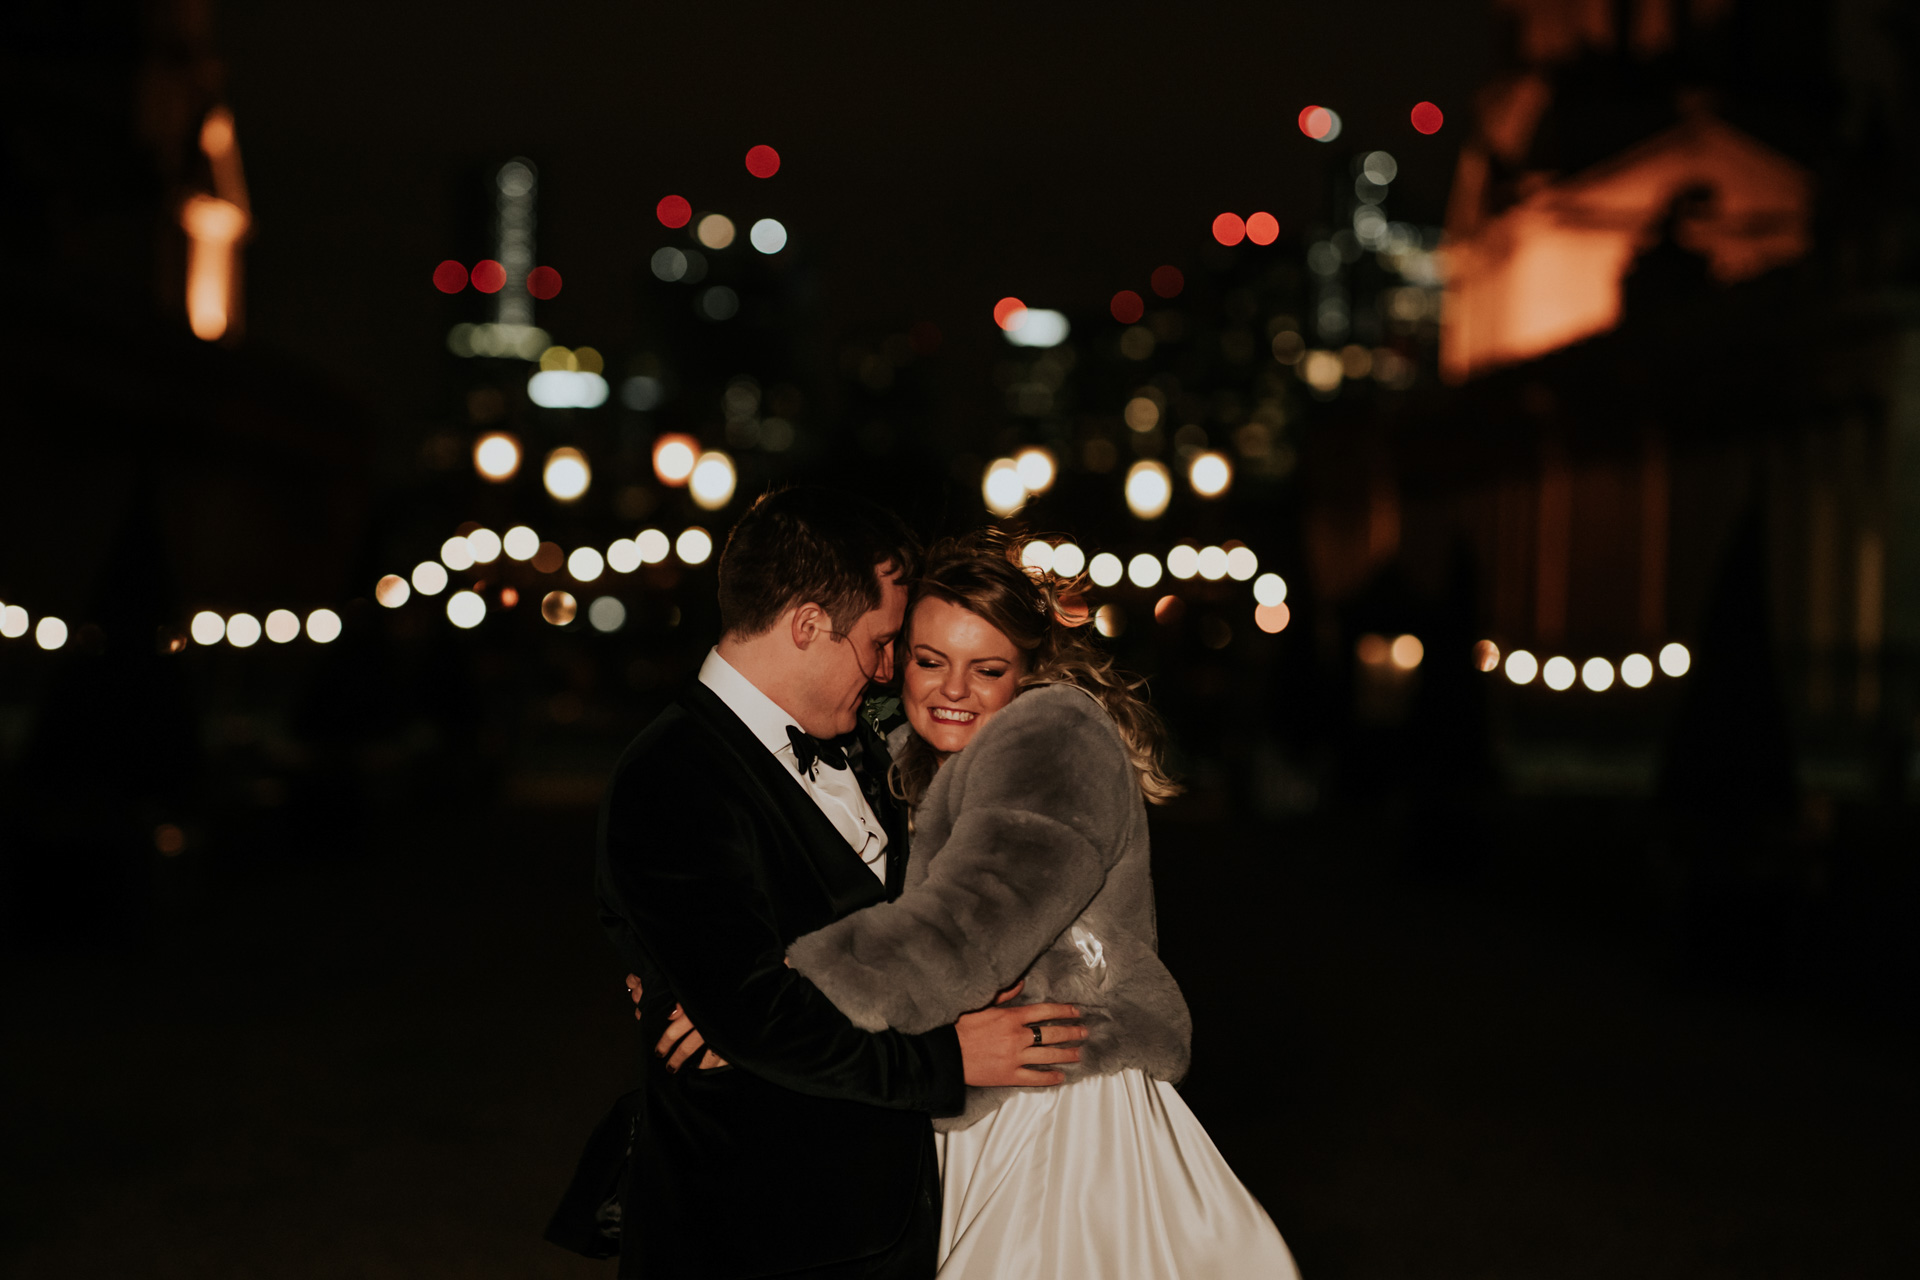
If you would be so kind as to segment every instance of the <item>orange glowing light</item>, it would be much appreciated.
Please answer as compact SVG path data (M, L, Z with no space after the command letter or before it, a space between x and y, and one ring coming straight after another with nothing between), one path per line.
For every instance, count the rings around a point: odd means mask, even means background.
M676 229L686 226L692 216L692 208L689 201L678 195L668 195L660 200L656 207L656 216L662 225L671 229Z
M1164 265L1155 269L1150 278L1150 284L1154 293L1161 298L1171 299L1179 294L1184 286L1184 277L1179 269L1170 265Z
M1309 105L1301 110L1298 117L1298 125L1303 134L1312 139L1317 140L1324 138L1331 132L1333 125L1333 114L1326 108L1315 105Z
M1290 608L1284 603L1269 605L1257 605L1255 611L1255 623L1262 631L1269 634L1276 634L1284 630L1290 621Z
M1444 122L1444 115L1440 108L1428 101L1422 101L1413 107L1410 114L1411 122L1416 131L1424 135L1430 135L1439 131Z
M464 265L454 260L447 260L440 263L433 272L432 281L435 288L442 293L451 294L457 293L464 289L468 281L468 272Z
M1255 212L1246 219L1245 228L1246 238L1254 244L1263 246L1271 244L1279 237L1280 226L1277 219L1268 212Z
M190 241L187 275L187 312L193 334L205 341L215 341L226 333L232 320L237 244L248 228L248 215L235 203L201 193L190 198L181 209L181 224Z
M1016 327L1024 318L1027 308L1019 299L1012 297L1004 297L995 304L993 314L996 325L1004 330L1010 330Z
M751 147L745 157L745 166L752 176L763 179L770 178L778 172L781 164L780 156L774 148L763 144Z
M1245 222L1239 215L1229 212L1224 212L1216 216L1212 223L1211 232L1216 241L1225 246L1238 245L1246 236L1247 230Z
M506 586L501 588L498 598L500 606L504 609L512 609L517 605L519 598L519 593L514 587Z
M1178 621L1185 613L1185 606L1178 596L1169 594L1162 597L1155 603L1153 612L1156 621L1168 624Z
M495 293L504 287L507 278L505 269L498 261L487 259L476 263L471 272L471 283L476 290L489 294Z
M1143 317L1145 309L1144 302L1139 294L1130 290L1121 290L1114 295L1110 304L1111 315L1122 324L1132 324L1137 322Z
M687 484L693 473L701 451L699 442L693 436L677 433L668 433L656 438L651 459L656 476L662 484L677 487Z
M535 299L547 300L556 296L561 291L562 281L560 273L551 267L542 266L534 268L529 274L526 283L528 291Z

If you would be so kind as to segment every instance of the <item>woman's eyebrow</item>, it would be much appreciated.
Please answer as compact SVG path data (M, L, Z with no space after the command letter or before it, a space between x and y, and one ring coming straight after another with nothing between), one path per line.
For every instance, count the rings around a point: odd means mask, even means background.
M921 650L925 650L938 657L944 658L947 656L944 652L933 646L922 643L916 643L912 647L916 653Z

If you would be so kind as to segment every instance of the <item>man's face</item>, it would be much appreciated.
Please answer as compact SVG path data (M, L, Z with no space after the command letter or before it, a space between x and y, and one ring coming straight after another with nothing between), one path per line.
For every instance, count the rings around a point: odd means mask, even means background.
M886 682L892 678L894 641L903 624L907 593L896 566L889 564L879 568L881 599L878 607L863 614L846 632L825 636L811 649L814 693L812 716L818 723L801 725L806 731L820 737L837 736L854 730L869 684Z

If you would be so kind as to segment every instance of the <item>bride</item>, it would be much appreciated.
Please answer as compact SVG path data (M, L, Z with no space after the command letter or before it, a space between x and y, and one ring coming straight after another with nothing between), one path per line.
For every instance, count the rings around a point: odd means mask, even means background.
M1038 1023L1034 1044L1059 1044L1064 1085L1056 1089L970 1089L963 1115L937 1121L943 1192L940 1280L1195 1280L1298 1277L1289 1250L1259 1204L1235 1176L1172 1085L1186 1072L1192 1025L1178 986L1157 956L1145 801L1163 801L1177 792L1161 766L1164 736L1156 717L1087 637L1076 583L1032 574L990 533L937 545L911 595L901 695L908 720L892 738L891 784L913 810L913 846L905 891L893 902L871 906L794 942L788 960L859 1027L924 1033L995 1001L995 994L1020 982L1014 1003L1068 1002L1083 1012L1084 1028ZM698 1046L682 1018L668 1033ZM1036 1084L1061 1077L1036 1070Z

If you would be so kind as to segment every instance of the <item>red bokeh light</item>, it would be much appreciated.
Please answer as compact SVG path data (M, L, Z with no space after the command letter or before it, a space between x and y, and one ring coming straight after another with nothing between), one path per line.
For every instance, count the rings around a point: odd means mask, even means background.
M541 266L533 269L529 274L526 282L528 291L535 299L546 300L555 296L561 291L562 281L560 273L551 267Z
M464 265L455 260L445 260L435 268L432 279L435 288L444 293L451 294L459 292L467 285L468 273Z
M1121 290L1114 295L1110 304L1110 312L1116 320L1124 324L1134 324L1143 317L1145 309L1144 301L1138 293L1130 290Z
M1277 219L1269 213L1257 212L1247 217L1245 225L1245 233L1248 240L1257 245L1270 245L1278 238L1280 229Z
M1178 295L1184 287L1184 277L1178 268L1170 265L1164 265L1154 270L1150 278L1150 282L1153 292L1160 297L1169 299Z
M1219 214L1214 220L1211 228L1213 237L1222 245L1233 246L1241 242L1246 237L1246 225L1240 216L1230 212Z
M1423 101L1413 107L1411 113L1411 121L1415 129L1422 134L1429 135L1438 132L1444 122L1444 114L1434 103Z
M690 221L692 214L692 207L686 199L678 195L669 195L659 201L656 208L656 216L663 226L675 229L683 227Z
M481 292L490 294L498 292L506 283L506 271L499 262L489 259L475 263L471 273L471 282L474 288Z
M1317 140L1325 137L1332 129L1332 114L1328 109L1315 105L1308 105L1299 113L1298 124L1303 134L1312 139Z
M1011 297L1004 297L996 303L993 312L995 323L1004 330L1013 328L1025 314L1026 307L1019 299Z
M779 170L781 162L779 155L775 149L764 144L754 146L746 153L745 166L752 176L763 179L772 177Z

